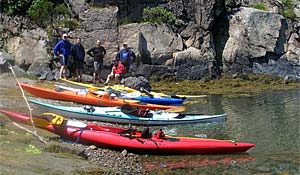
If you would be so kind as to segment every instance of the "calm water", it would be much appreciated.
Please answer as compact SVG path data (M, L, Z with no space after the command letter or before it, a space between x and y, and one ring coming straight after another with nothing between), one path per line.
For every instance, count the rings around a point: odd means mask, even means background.
M177 156L162 157L158 158L150 157L154 160L149 162L148 168L154 167L167 174L178 174L182 173L187 174L296 174L300 174L300 100L300 90L288 91L264 92L254 96L224 97L226 96L208 96L207 103L188 105L188 111L214 114L221 113L228 113L227 120L221 123L201 124L174 126L165 127L169 134L195 136L206 136L210 138L229 139L254 143L257 146L248 151L248 154L230 155L216 155L212 156L208 155L187 156L183 157ZM153 169L153 174L155 174L155 169Z
M227 119L225 122L205 124L197 124L174 126L162 127L168 135L192 136L234 140L255 143L257 146L249 150L247 154L221 155L204 155L182 156L142 156L145 168L149 170L149 174L256 174L300 174L300 112L300 90L293 91L285 91L265 92L252 96L240 96L236 97L222 96L210 96L206 99L200 99L201 104L196 101L191 101L186 105L189 113L203 113L210 114L227 113ZM34 174L35 163L25 163L19 161L39 159L46 161L45 156L32 155L16 151L13 147L20 149L26 146L29 140L9 140L6 134L0 133L0 161L9 160L10 163L0 165L0 174L8 174L11 167L27 167L27 174ZM6 108L16 111L27 112L18 89L12 86L7 86L0 82L0 108ZM57 164L55 172L63 172L64 166L77 167L84 166L85 162L78 158L65 157L54 155L48 155L51 162L61 163L61 170ZM41 169L52 169L51 163L48 168L46 162ZM18 159L12 158L8 158L11 153L14 156L18 155ZM54 173L50 171L42 171L46 174ZM0 121L4 119L0 116ZM68 172L73 172L69 168ZM0 123L3 129L3 123Z

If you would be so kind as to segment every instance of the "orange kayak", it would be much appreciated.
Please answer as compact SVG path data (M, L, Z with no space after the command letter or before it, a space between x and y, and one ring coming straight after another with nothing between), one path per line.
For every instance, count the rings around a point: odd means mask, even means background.
M185 106L176 106L160 105L156 104L142 103L136 100L129 100L112 97L108 94L103 95L95 94L89 91L80 92L76 92L67 90L57 90L34 86L22 83L20 83L21 87L26 91L35 96L43 98L58 100L66 101L70 101L78 103L91 105L98 106L122 106L126 104L133 106L139 107L152 110L160 109L161 110L167 110L175 112L181 112L185 110Z

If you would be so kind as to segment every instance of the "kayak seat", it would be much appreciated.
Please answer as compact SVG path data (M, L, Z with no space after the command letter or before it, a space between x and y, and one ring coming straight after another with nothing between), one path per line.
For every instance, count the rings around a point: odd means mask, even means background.
M92 106L84 106L83 108L86 112L91 113L93 113L95 110L96 109Z
M121 107L121 111L126 114L132 115L140 117L151 117L153 116L152 112L151 114L149 109L139 108L132 106L128 104L126 104Z
M145 129L143 130L141 136L139 137L146 139L148 139L152 137L152 133L150 131L148 127L147 128L143 128Z
M64 90L64 89L58 86L56 86L55 89L56 92L63 92Z
M173 118L180 119L181 119L185 118L185 114L179 114L179 115Z

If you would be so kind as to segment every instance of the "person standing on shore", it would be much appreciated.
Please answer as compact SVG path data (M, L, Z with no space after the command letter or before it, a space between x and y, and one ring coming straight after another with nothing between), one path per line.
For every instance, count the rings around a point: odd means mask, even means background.
M100 40L97 40L96 42L96 46L88 50L87 53L90 56L94 58L94 68L93 79L93 83L96 84L96 80L100 81L100 75L101 71L103 68L103 58L105 57L106 53L106 49L102 46Z
M67 71L68 61L70 55L70 51L72 44L68 41L67 37L69 36L67 34L63 34L62 37L62 38L54 47L54 53L55 55L60 57L60 64L61 66L59 74L59 78L67 78L66 71Z
M125 67L126 68L126 72L127 74L130 70L130 66L132 63L136 58L136 56L132 49L128 48L127 43L123 43L123 47L122 48L119 52L117 56L117 57Z
M81 38L77 38L76 42L71 48L71 54L74 60L75 70L76 77L77 81L82 82L83 67L85 55L85 50L81 43Z

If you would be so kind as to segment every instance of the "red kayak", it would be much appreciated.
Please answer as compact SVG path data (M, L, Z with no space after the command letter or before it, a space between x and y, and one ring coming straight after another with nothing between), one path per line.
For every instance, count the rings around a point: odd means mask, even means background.
M55 114L47 114L52 117L51 120L39 117L33 117L36 126L52 132L62 137L62 138L74 141L78 141L78 143L95 145L102 148L106 148L118 150L123 150L125 149L131 152L157 154L223 154L245 152L249 149L255 146L255 144L231 141L229 140L218 140L214 139L174 137L156 134L154 134L128 129L106 126L102 126L95 124L86 124L77 121L76 127L74 124L68 124L69 121L65 119L60 125L57 125L57 121L62 121L59 117L63 118ZM6 114L11 120L27 124L30 124L30 117L25 115L0 109L0 112Z
M21 87L28 92L33 95L38 97L57 100L70 101L78 103L91 105L98 106L122 106L126 104L130 104L132 106L153 110L158 109L165 110L169 110L173 112L181 112L185 110L185 106L178 106L160 105L156 104L142 103L136 100L129 100L112 97L108 94L104 95L101 95L95 94L89 91L83 93L66 90L61 89L59 90L50 89L41 87L32 86L27 84L21 83L20 82Z

